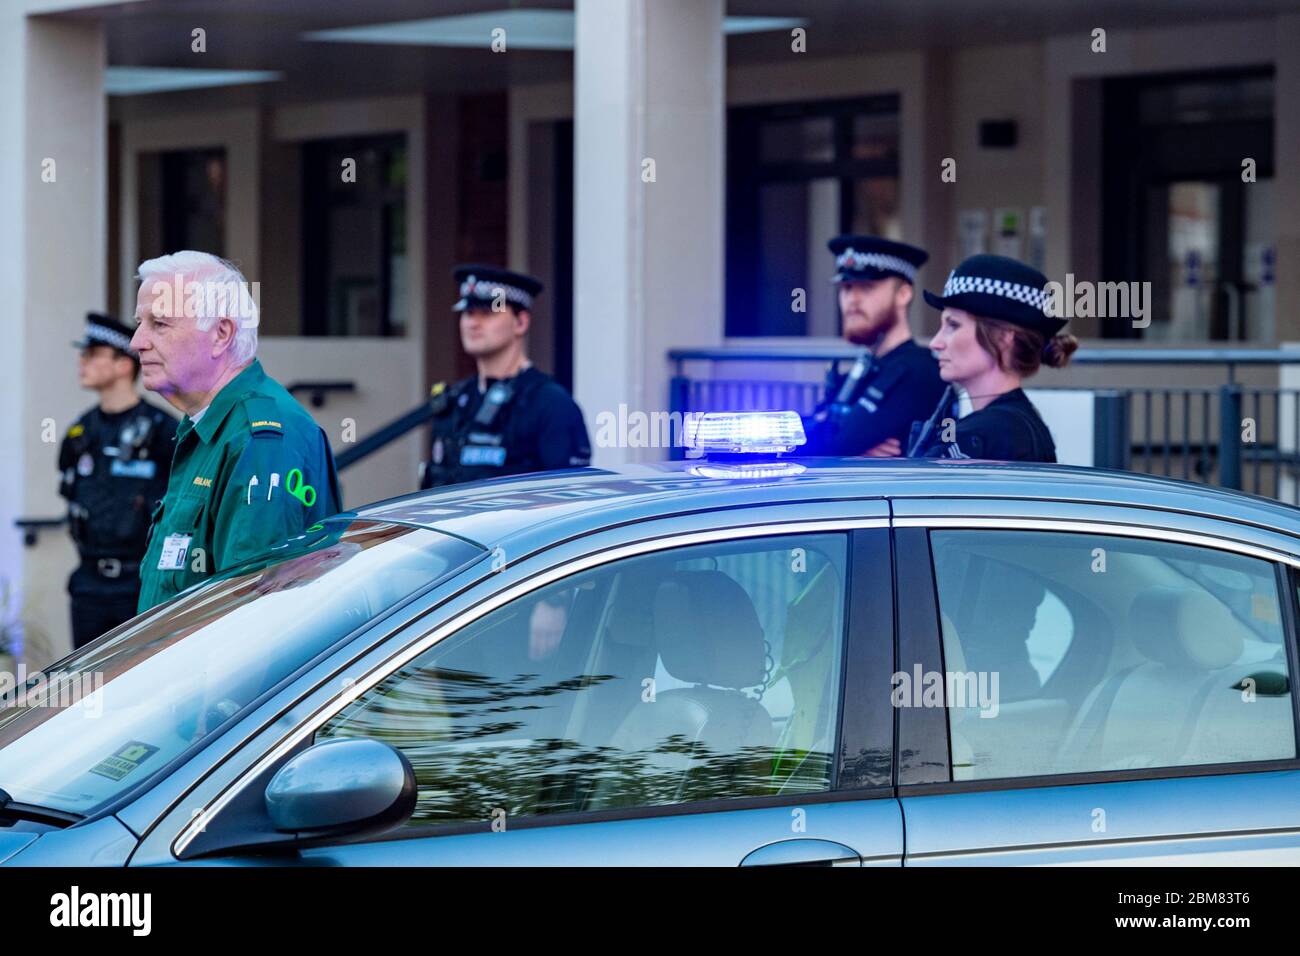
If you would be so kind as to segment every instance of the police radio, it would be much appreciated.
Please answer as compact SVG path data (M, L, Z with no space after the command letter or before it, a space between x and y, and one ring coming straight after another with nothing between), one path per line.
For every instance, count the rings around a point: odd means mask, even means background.
M486 392L483 402L473 420L473 424L484 427L488 427L492 425L500 411L513 398L514 392L512 384L504 381L499 381L492 384Z
M835 399L835 404L849 404L858 384L870 369L873 359L871 353L863 352L858 358L849 373L845 378Z

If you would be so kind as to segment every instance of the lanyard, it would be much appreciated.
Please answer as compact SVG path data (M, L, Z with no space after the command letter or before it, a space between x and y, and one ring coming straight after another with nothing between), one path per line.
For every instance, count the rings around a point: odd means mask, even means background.
M917 452L925 448L929 436L945 411L950 407L954 394L953 385L948 385L934 412L921 429L907 451L906 457L915 458Z

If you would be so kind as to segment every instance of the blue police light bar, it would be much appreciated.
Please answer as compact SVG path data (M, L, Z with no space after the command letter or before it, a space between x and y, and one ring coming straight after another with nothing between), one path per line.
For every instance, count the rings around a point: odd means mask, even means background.
M800 416L795 411L771 411L767 412L719 412L687 417L685 440L687 448L702 452L714 452L728 454L779 454L791 451L807 441Z
M806 469L804 465L791 461L736 464L716 464L697 465L690 468L691 473L699 477L721 479L766 479L792 477L805 473Z

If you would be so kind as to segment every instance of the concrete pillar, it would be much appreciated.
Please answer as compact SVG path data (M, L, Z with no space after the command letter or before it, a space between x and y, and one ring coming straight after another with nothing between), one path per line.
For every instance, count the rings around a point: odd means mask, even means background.
M5 143L0 159L0 277L5 347L0 353L0 448L0 572L9 602L0 612L0 627L24 624L28 664L41 666L70 646L65 581L76 561L65 531L42 534L38 548L26 549L13 523L18 516L57 517L66 511L57 493L57 445L70 423L92 400L78 388L72 341L81 331L86 310L104 308L106 291L106 105L103 87L105 44L99 23L28 18L9 4L0 13L0 137Z
M1300 339L1300 176L1296 176L1295 165L1300 155L1300 15L1278 17L1276 33L1276 57L1274 87L1274 143L1276 250L1276 322L1278 342L1293 342Z
M723 335L725 59L722 0L577 0L575 82L575 391L592 432L596 465L665 458L666 449L599 448L597 421L602 412L617 415L620 403L644 413L667 410L670 369L665 355L669 347L719 345Z
M1276 291L1276 321L1278 341L1282 347L1300 348L1300 178L1295 174L1294 165L1300 154L1300 15L1278 17L1275 34L1277 39L1274 87L1274 130ZM1284 452L1295 452L1297 429L1293 403L1284 398L1278 427L1279 449ZM1284 501L1300 505L1300 486L1294 470L1288 469L1284 474L1278 496ZM1285 390L1300 390L1300 365L1285 365L1279 371L1279 387Z
M918 83L913 86L920 109L909 110L905 92L904 121L909 127L920 125L915 135L920 150L917 164L913 165L904 150L901 165L905 193L915 180L920 194L905 195L905 199L913 208L919 227L904 232L904 241L916 242L929 252L930 257L921 273L921 287L940 291L949 272L960 260L957 223L956 184L943 182L940 172L944 158L957 156L953 133L952 101L953 97L952 56L949 51L931 49L924 52ZM911 308L910 320L914 335L926 341L938 330L938 313L925 304L918 289ZM910 142L906 126L903 141Z

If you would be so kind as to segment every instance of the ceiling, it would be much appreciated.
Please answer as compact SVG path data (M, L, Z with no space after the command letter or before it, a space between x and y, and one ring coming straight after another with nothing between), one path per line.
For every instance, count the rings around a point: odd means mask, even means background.
M138 0L58 14L62 17L93 18L106 24L110 65L272 70L285 74L280 82L209 93L225 104L238 97L253 102L289 102L329 96L356 96L424 90L472 91L498 89L514 84L567 80L573 75L571 51L515 50L503 55L482 49L315 42L303 40L302 34L315 30L515 8L572 10L571 0L179 0ZM1099 0L727 0L726 13L732 16L799 16L808 19L808 57L894 50L1012 42L1065 33L1086 33L1096 26L1117 29L1266 16L1300 11L1299 0ZM732 63L765 62L790 56L790 34L783 31L729 37L728 60ZM206 30L207 52L198 55L189 48L194 27ZM184 93L191 103L205 92Z

